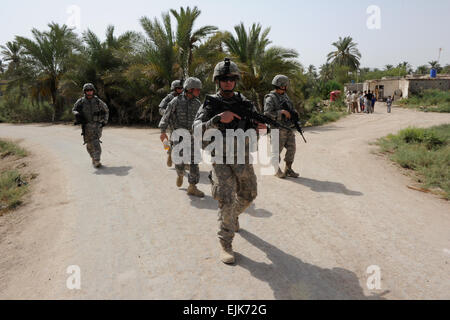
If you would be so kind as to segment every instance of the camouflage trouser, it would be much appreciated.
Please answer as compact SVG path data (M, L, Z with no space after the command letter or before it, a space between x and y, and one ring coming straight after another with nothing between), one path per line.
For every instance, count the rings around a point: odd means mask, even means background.
M235 234L235 224L236 218L246 210L257 197L257 179L252 165L236 165L214 164L212 174L212 197L219 202L219 211L218 215L219 227L218 237L221 240L230 246L232 242Z
M102 150L100 140L102 136L102 129L100 123L89 123L85 125L85 129L84 142L86 144L87 150L93 160L100 161L101 157Z
M282 152L285 147L286 149L285 162L288 162L293 163L295 158L296 150L296 141L295 134L293 130L287 130L281 129L283 130L279 130L279 151L278 149L279 160L281 163L281 152Z
M187 167L189 167L189 171L188 180L189 184L198 184L200 180L200 174L199 165L195 164L194 147L193 139L192 137L191 152L191 159L190 163L176 163L175 161L175 168L177 172L178 175L184 175L185 169ZM173 143L171 150L175 147L178 143ZM184 152L180 151L180 157L182 157ZM173 156L172 154L172 158L174 158Z

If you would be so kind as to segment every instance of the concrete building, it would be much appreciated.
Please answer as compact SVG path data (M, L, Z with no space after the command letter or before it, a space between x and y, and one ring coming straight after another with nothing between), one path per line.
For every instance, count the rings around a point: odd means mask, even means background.
M355 91L359 92L363 91L364 83L346 83L344 87L344 92L351 91L351 92Z
M407 98L411 94L417 93L424 90L431 89L437 89L445 91L450 90L450 75L440 75L436 78L431 78L428 76L417 76L395 77L384 78L377 80L368 80L363 85L363 91L369 91L374 92L379 101L384 101L390 96L397 100L403 98Z

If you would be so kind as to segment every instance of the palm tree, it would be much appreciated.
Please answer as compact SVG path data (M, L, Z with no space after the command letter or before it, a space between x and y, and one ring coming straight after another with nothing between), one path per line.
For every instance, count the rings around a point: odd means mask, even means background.
M307 73L312 79L316 80L318 77L317 70L315 66L314 65L310 65L309 64Z
M157 19L151 20L146 17L141 17L140 22L148 38L145 43L145 54L149 62L148 72L155 82L159 83L162 86L168 86L175 77L179 78L183 77L179 71L180 67L176 62L176 56L174 36L171 23L170 15L167 13L162 13L162 24Z
M407 74L412 73L412 66L407 62L406 61L399 63L397 66L397 68L400 70L404 70Z
M273 77L277 74L284 74L288 76L293 76L296 72L300 70L301 65L295 60L299 55L295 50L278 47L273 47L267 48L271 41L267 38L271 28L262 29L261 24L253 24L251 28L247 31L243 23L239 25L235 26L236 37L229 33L224 42L229 51L241 67L243 74L243 78L241 84L243 91L250 95L250 98L256 101L261 107L264 96L271 88L271 82Z
M189 77L189 73L193 58L192 50L197 47L198 43L210 35L216 32L218 28L214 26L204 26L194 31L194 26L195 22L202 12L196 7L192 9L188 6L185 10L182 6L178 12L172 8L170 11L177 21L176 43L178 48L178 52L179 64L183 71L184 78Z
M360 67L360 62L361 54L357 48L357 44L352 41L354 40L350 37L343 38L343 40L340 36L338 41L332 44L337 50L329 53L327 57L327 61L332 63L338 66L345 66L349 67L351 71L355 71Z
M14 42L7 42L5 46L0 46L1 51L0 53L3 57L4 61L8 62L8 70L11 70L9 71L13 73L15 72L13 71L18 69L23 58L24 48L16 41L12 41Z
M331 64L329 63L324 63L320 68L320 77L323 82L326 82L333 79L333 69Z
M23 37L17 36L16 40L24 49L24 54L28 63L32 64L37 76L37 81L41 87L45 87L45 91L50 96L53 107L53 121L58 120L62 114L62 102L58 93L59 81L68 69L68 61L74 49L80 45L77 35L69 28L65 25L61 26L55 23L49 23L50 30L43 32L36 29L32 30L34 40Z
M429 67L426 65L422 65L418 67L417 66L416 72L417 74L424 75L429 73Z
M387 64L389 65L385 65L385 70L388 71L393 69L395 67L393 65Z
M0 53L5 61L9 63L4 71L5 67L2 62L2 73L5 72L5 76L11 81L9 84L9 88L17 86L19 87L19 92L18 103L20 103L22 98L26 96L24 90L24 86L25 82L30 75L26 73L27 69L23 62L24 58L24 48L16 41L11 42L7 42L4 46L0 46Z
M438 61L432 61L428 62L432 69L434 69L438 72L436 73L441 73L443 69L439 63Z

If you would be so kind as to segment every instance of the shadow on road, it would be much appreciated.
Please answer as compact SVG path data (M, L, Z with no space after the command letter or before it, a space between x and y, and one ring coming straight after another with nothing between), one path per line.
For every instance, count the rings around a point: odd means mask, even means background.
M253 204L244 212L246 213L253 217L260 218L268 218L272 217L273 214L270 212L264 209L259 208L257 210L255 204Z
M218 202L213 198L211 196L205 195L205 197L203 198L199 198L191 196L190 195L191 205L194 207L198 209L205 209L217 211L218 209ZM201 190L204 191L205 193L205 190Z
M294 182L305 186L310 188L313 192L330 193L339 193L350 196L361 196L364 194L358 191L353 191L346 188L346 186L341 183L326 181L322 181L301 177L297 179L288 179L288 181Z
M306 128L304 129L306 134L312 133L313 134L317 134L321 132L335 131L338 130L342 129L343 127L333 125L331 126L319 126Z
M249 271L251 275L260 280L268 283L274 293L275 299L280 300L384 300L383 296L388 292L371 296L365 296L364 292L355 273L342 268L325 269L304 262L298 258L284 252L253 234L245 230L241 230L239 234L251 244L266 254L272 264L257 262L236 252L237 267L241 267Z
M122 176L126 176L130 173L129 172L133 167L128 166L116 167L111 167L103 166L103 167L97 170L96 170L95 174L98 175L114 175L124 177Z

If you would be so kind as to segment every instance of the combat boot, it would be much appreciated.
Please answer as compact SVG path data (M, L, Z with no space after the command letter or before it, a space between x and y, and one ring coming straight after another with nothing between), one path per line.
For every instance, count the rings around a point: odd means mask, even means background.
M274 175L277 177L281 179L285 179L286 177L286 173L281 170L281 168L278 168L278 172Z
M179 189L183 184L184 175L178 175L177 177L176 184Z
M188 195L202 198L206 195L196 187L198 186L192 184L191 183L187 191Z
M221 246L221 261L225 264L234 264L235 262L235 256L231 244L226 244L225 242L221 241L220 240Z
M239 233L240 230L239 217L236 217L235 222L235 232L238 233Z
M293 162L287 162L286 165L285 176L295 178L299 178L300 175L293 170L292 167Z
M173 166L173 164L171 152L168 153L167 165L169 168Z
M97 160L93 160L93 166L96 168L100 168L102 166L101 162Z

